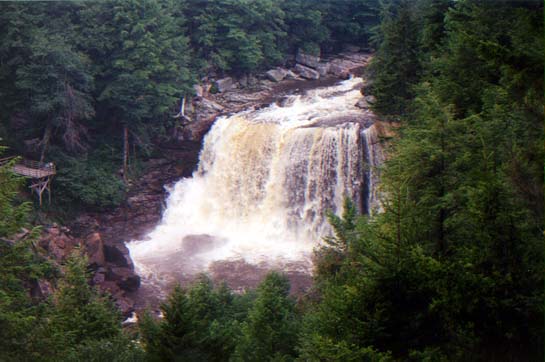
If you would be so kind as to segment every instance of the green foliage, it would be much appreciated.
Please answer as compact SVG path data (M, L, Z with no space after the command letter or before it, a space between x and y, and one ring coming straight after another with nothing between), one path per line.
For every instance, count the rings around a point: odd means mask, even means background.
M63 358L64 361L75 362L85 361L90 362L142 362L146 360L145 355L143 351L136 341L130 339L124 336L111 338L95 340L93 339L86 341L79 345L73 350L69 351Z
M226 361L232 353L238 329L240 318L245 316L237 305L237 298L224 286L215 289L208 277L202 276L188 291L176 286L167 301L161 307L163 318L160 322L156 322L150 314L146 314L140 323L140 328L148 359L160 361L167 360L200 361Z
M300 356L315 360L363 360L357 352L367 348L403 360L539 360L543 358L543 275L542 271L543 165L542 125L543 111L543 61L532 53L543 50L542 5L509 3L494 4L469 1L450 3L423 1L415 4L389 2L381 26L381 45L375 65L377 109L405 120L382 172L383 213L369 217L354 217L349 204L343 218L330 218L336 234L318 252L316 287L320 298L306 315L300 346ZM408 59L391 61L383 55L409 49ZM422 68L422 72L410 71L405 74L407 60ZM443 29L443 33L432 36L431 29ZM411 39L412 49L405 47L407 39ZM519 36L522 28L528 36L523 39Z
M72 254L66 262L64 276L54 297L55 313L52 318L52 325L59 330L62 335L63 344L77 344L86 339L97 339L113 337L119 334L120 330L119 325L120 319L108 300L97 293L88 283L87 259L80 255Z
M192 47L195 51L198 58L198 67L202 70L216 69L223 72L246 73L254 72L259 69L277 64L283 60L285 49L286 34L284 20L285 14L277 2L269 0L257 1L224 0L210 1L199 1L195 0L183 5L182 13L186 14L188 20L187 27Z
M0 211L2 216L0 220L0 237L8 237L19 231L25 225L30 207L28 203L15 204L15 199L22 183L23 179L15 175L11 170L15 161L15 160L12 161L0 166ZM0 156L5 149L5 148L0 145Z
M55 184L54 186L58 193L59 203L65 207L76 204L81 205L88 209L102 209L119 205L122 201L124 197L125 187L120 178L116 176L116 170L119 169L119 164L116 164L117 159L111 155L111 151L104 149L99 149L92 153L78 157L73 157L63 154L57 156L62 162L57 165L58 172L54 180Z
M420 79L421 67L418 22L413 8L415 3L407 0L393 0L384 2L381 10L380 37L379 47L374 62L373 68L375 72L375 77L371 92L378 98L373 106L374 110L385 115L404 115L408 112L409 102L414 96L413 88Z
M235 361L292 361L296 357L295 345L298 328L298 318L293 300L289 296L290 285L287 277L275 272L270 272L257 288L257 295L245 321L241 327L241 336L237 343L233 359Z

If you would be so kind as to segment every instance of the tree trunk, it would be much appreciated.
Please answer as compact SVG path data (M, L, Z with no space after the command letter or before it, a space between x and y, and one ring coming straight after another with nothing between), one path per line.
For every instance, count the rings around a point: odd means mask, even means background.
M128 138L129 136L128 132L128 128L125 124L123 130L123 138L124 136L123 143L123 178L125 182L126 184L128 180L128 168L129 148L129 142Z

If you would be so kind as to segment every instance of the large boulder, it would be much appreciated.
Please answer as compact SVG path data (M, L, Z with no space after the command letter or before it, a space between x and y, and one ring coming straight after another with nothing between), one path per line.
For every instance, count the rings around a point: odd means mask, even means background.
M330 65L329 69L329 73L332 74L337 77L344 79L348 79L350 75L350 69L343 64L341 63L334 63Z
M320 58L321 57L308 54L305 53L300 50L299 50L296 56L296 62L303 65L316 69L318 66L320 62Z
M295 67L295 71L302 77L306 79L316 80L320 78L320 74L315 70L297 63Z
M320 63L316 68L316 70L322 77L327 75L329 72L330 68L330 64L328 63Z
M47 251L48 255L60 262L65 260L70 254L74 248L78 245L79 241L68 234L69 230L66 228L57 226L55 223L53 226L46 229L44 231L41 235L38 244Z
M107 262L117 266L132 268L132 261L128 250L124 244L111 245L107 244L104 247L104 251L105 259Z
M288 74L288 70L281 68L276 68L268 71L266 73L267 78L275 82L279 82L286 78Z
M286 75L285 79L294 80L300 80L300 77L292 71L290 70L289 69Z
M98 232L93 232L86 238L85 243L86 250L88 257L88 262L92 267L96 267L104 265L105 261L104 250L104 244L102 238Z
M231 77L227 77L217 80L215 83L217 89L219 93L222 93L233 89L237 86L236 85L234 81Z
M123 290L131 292L135 291L139 288L140 284L140 277L134 273L131 269L127 268L119 267L113 267L109 268L106 274L106 281L111 281L115 282L117 286Z

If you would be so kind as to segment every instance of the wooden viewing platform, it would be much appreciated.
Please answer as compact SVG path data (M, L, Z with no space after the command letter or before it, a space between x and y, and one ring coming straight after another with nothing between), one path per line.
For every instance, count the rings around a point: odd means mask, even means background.
M42 195L47 190L49 203L51 202L51 184L52 178L56 173L56 169L54 163L44 163L42 162L24 159L18 159L11 169L14 173L31 179L30 189L38 195L40 206L42 205ZM16 158L14 157L7 157L9 158L0 159L0 165L5 164Z

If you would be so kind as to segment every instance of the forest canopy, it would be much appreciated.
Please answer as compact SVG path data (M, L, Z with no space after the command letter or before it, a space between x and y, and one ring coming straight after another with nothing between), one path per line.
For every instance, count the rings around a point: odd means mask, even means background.
M16 197L21 181L10 172L9 164L0 167L0 360L16 361L36 359L50 360L177 361L539 361L544 359L543 138L544 103L543 72L543 3L538 1L416 0L351 1L239 0L135 1L0 3L0 137L15 151L25 154L24 140L37 139L36 155L51 159L74 173L90 172L90 184L61 174L67 202L83 203L88 207L106 207L121 200L124 185L115 174L121 148L124 130L144 142L161 133L166 115L201 76L208 74L243 74L261 71L283 62L297 51L335 53L350 43L376 52L363 93L376 96L373 111L396 127L396 137L387 141L388 160L381 169L382 213L359 215L352 201L346 200L343 216L328 216L334 232L315 253L314 289L296 301L289 293L289 281L279 273L270 273L256 290L238 294L202 275L192 286L175 288L161 307L161 320L150 314L141 316L138 327L126 334L108 297L89 286L85 259L75 253L60 270L40 257L33 246L33 233L15 243L20 228L30 228L26 218L31 207ZM30 299L26 287L42 279L55 280L58 286L52 300ZM103 186L91 199L77 200L78 188L94 189Z

